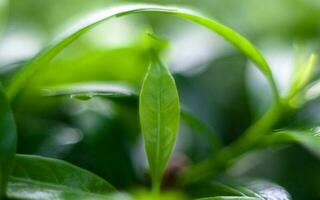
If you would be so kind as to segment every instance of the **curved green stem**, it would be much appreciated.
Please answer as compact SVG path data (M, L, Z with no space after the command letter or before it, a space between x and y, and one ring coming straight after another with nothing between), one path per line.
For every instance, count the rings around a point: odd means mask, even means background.
M266 113L263 117L245 131L243 135L237 140L229 146L222 149L217 155L188 168L181 173L179 178L180 184L184 185L204 180L213 177L231 165L235 159L254 148L257 143L258 143L265 133L269 131L281 117L285 110L285 106L280 103L275 103Z
M10 100L12 100L18 95L28 82L39 70L43 68L45 64L53 58L67 46L96 25L104 21L114 17L118 17L131 14L140 13L158 13L167 14L194 22L207 28L221 36L244 53L247 57L253 61L256 65L268 79L270 83L277 102L279 99L279 93L273 78L270 68L262 55L252 43L235 31L213 19L211 19L191 10L179 8L171 6L163 6L147 4L130 4L128 5L118 6L107 9L101 12L96 13L82 21L74 28L61 37L52 44L42 51L29 62L16 76L7 88L7 94Z
M261 138L261 137L271 129L279 119L284 111L284 107L283 104L277 103L275 103L266 113L263 117L258 120L257 122L247 129L241 137L228 147L227 147L221 152L226 159L230 159L235 158L251 149Z

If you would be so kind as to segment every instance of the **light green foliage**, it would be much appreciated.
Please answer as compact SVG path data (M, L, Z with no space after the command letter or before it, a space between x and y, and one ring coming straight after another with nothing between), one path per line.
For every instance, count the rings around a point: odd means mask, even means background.
M229 170L234 165L239 158L252 151L298 143L320 158L320 139L317 127L311 131L290 131L287 123L299 119L293 114L309 102L308 93L316 88L317 84L310 86L311 79L316 78L317 55L313 54L296 68L288 94L281 98L270 67L262 54L251 42L232 29L209 17L190 9L149 4L125 4L95 12L72 26L68 30L30 60L6 65L0 70L0 76L5 80L5 91L0 90L0 199L61 200L190 200L191 198L199 200L269 200L273 199L290 200L291 196L284 188L273 183L242 177L239 182L234 178L224 176L235 171ZM180 49L168 49L168 42L151 33L134 41L115 47L86 43L81 40L74 46L69 46L72 42L106 20L137 14L160 14L167 15L168 19L175 17L200 25L220 36L239 50L243 55L236 55L233 50L205 56L198 61L190 56L190 61L195 61L200 70L188 71L184 69L182 74L171 53L180 53ZM259 119L252 120L247 105L249 101L246 96L244 72L247 58L252 61L265 77L272 88L274 102ZM167 27L161 25L167 22L153 16L147 20L152 27L160 24L159 31L167 32L169 27L174 31L168 31L177 46L187 38L190 46L198 46L191 41L186 31L175 30L177 23ZM19 134L19 152L30 152L37 155L45 155L55 151L53 155L94 171L99 176L61 160L29 155L16 155L16 127L10 103L14 106L14 115L17 119ZM190 129L182 129L183 136L177 150L177 156L168 164L178 136L180 121L180 115L187 126L204 137L198 145L198 138L190 134ZM235 75L223 77L214 82L216 72L225 72L218 69L213 73L205 67L216 66L237 66L241 66ZM141 161L140 145L144 145L149 167L150 178ZM167 56L177 73L173 76L170 71L160 60L159 54ZM105 102L103 98L86 102L66 101L54 97L69 97L87 101L96 96L105 98L114 102ZM194 109L199 117L180 108L180 94L183 98L182 102ZM101 42L101 37L94 38L96 29L88 35L92 41ZM256 93L263 99L273 96L261 90ZM116 27L124 33L131 20ZM118 192L104 179L109 180L121 190L129 193ZM134 23L142 21L138 17L133 20L132 30L138 30ZM265 41L255 35L249 35L261 44ZM137 143L141 131L145 144ZM0 0L0 31L3 13ZM238 90L233 95L233 84L239 84ZM212 124L220 134L199 119ZM204 47L199 54L209 54ZM320 92L319 88L313 95L316 99ZM119 176L129 180L123 184ZM19 19L19 11L12 14ZM11 34L9 29L7 38L11 39ZM69 143L65 138L75 139ZM233 61L234 56L242 58ZM188 59L182 59L185 63L189 63ZM260 173L261 169L251 171ZM123 35L130 36L131 31ZM147 187L140 190L135 187ZM109 34L102 33L102 38ZM207 148L206 141L212 148ZM145 191L151 184L152 188ZM122 102L117 105L114 101ZM63 55L57 55L63 51Z
M296 143L300 144L319 157L320 157L320 136L318 132L314 131L307 131L287 130L280 130L282 131L275 132L269 135L265 136L264 140L262 140L262 145L265 146L269 147L282 145Z
M105 82L118 85L123 85L123 87L136 86L141 83L141 80L148 66L148 62L145 56L147 53L146 49L137 45L131 45L128 47L94 51L90 50L80 55L77 54L67 58L62 56L47 64L37 72L40 76L34 76L25 86L23 96L25 103L28 99L32 99L35 96L41 96L44 88L53 89L57 86L76 84L80 85L89 82L91 85L96 83ZM73 50L74 46L70 49Z
M314 73L317 62L318 57L316 54L312 54L305 63L304 63L299 66L298 67L295 72L289 94L289 98L294 98L294 96L302 90L304 89L304 88L308 83L312 77L313 73Z
M269 67L265 60L258 50L246 39L239 34L228 27L212 19L205 17L200 14L190 10L167 6L163 6L143 4L131 4L127 5L114 7L92 15L82 21L77 25L63 35L29 62L20 73L19 72L13 82L8 86L7 90L9 98L12 99L18 94L33 74L34 75L42 67L68 45L88 30L103 21L115 17L137 13L160 13L173 15L192 21L210 29L220 35L232 44L238 48L254 62L267 77L271 84L276 98L278 97L278 92L276 87Z
M134 200L187 200L189 199L182 194L178 192L174 191L170 191L162 192L161 194L157 194L151 193L147 191L141 190L142 191L137 191L134 196L135 197Z
M165 168L176 141L180 117L180 111L179 98L175 82L169 71L160 61L156 54L152 54L149 69L144 79L140 95L139 104L140 120L142 132L144 137L145 147L149 162L151 174L153 181L153 186L158 190L160 186L161 179Z
M6 0L0 0L0 35L2 34L3 30L3 26L5 23L7 16L5 16L9 13L7 13L8 5L9 2Z

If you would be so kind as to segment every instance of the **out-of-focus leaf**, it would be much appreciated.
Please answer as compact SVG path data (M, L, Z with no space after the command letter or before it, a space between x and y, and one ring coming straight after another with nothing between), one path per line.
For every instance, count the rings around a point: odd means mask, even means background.
M6 0L0 0L0 35L2 34L4 21L5 21L6 17L5 15L7 14L8 1Z
M174 191L171 191L161 192L161 194L157 194L147 191L143 191L137 191L135 195L135 200L189 200L189 198L187 198L182 194L178 192Z
M260 180L250 180L246 181L243 181L243 186L237 187L240 191L241 191L247 196L256 197L262 200L290 200L291 198L289 193L282 187L274 183L266 181Z
M7 195L9 198L20 199L72 199L108 199L107 196L116 190L106 181L90 172L72 165L63 161L36 156L22 155L16 155L14 167L9 180Z
M220 196L218 197L212 197L197 199L198 200L261 200L260 198L250 197L240 197L224 196Z
M146 36L144 38L144 43L147 43L144 45L148 48L152 48L152 49L160 52L165 49L168 48L170 44L169 41L166 40L161 38L154 33L152 32L147 32Z
M82 83L70 84L52 87L48 87L43 89L43 96L63 96L80 99L81 100L88 100L94 97L119 98L138 98L137 93L133 88L129 86L122 83L108 83L98 82L100 83L92 82L86 82ZM184 108L181 108L181 116L187 125L194 129L197 133L202 135L215 150L221 148L221 140L213 129L209 127L191 113Z
M144 74L147 69L149 61L146 57L146 50L144 47L137 45L130 45L130 46L119 48L103 50L88 50L83 54L77 54L70 56L63 56L52 61L47 64L37 72L42 76L34 76L28 83L23 91L23 95L19 96L24 100L20 103L34 102L41 93L42 89L49 87L53 87L77 83L90 82L113 82L115 83L120 82L134 86L136 86L141 83ZM43 101L39 101L40 104Z
M88 100L94 97L119 98L138 98L137 92L131 87L122 83L94 82L83 82L85 83L80 83L61 85L62 86L48 87L43 89L43 96L63 96L80 99L81 100ZM204 124L201 120L196 117L185 108L181 108L181 116L187 125L194 129L206 139L208 143L212 145L214 149L219 149L221 146L221 141L216 132L211 128Z
M140 121L149 163L154 189L159 190L161 180L165 168L176 141L180 118L180 109L178 92L174 80L169 71L160 61L158 57L153 52L150 66L143 83L140 95L139 104Z
M274 103L274 101L272 97L272 91L270 87L269 86L268 82L261 72L253 66L249 65L247 68L246 73L246 82L248 91L249 103L249 104L251 108L252 115L254 119L258 119L263 116L263 114L267 112L268 108ZM261 95L262 92L265 95Z
M12 99L17 95L32 76L50 60L69 44L85 32L101 22L108 19L125 15L137 13L146 13L150 12L168 14L180 17L197 23L206 27L220 35L232 44L238 48L254 62L265 75L268 78L277 98L278 96L278 92L270 69L267 63L259 51L255 48L253 44L239 34L228 27L212 19L203 16L191 10L184 9L168 6L163 6L143 4L130 4L128 5L118 6L95 13L82 21L44 50L25 66L21 72L17 74L17 75L13 82L8 86L7 91L9 98Z
M13 164L14 156L16 152L16 141L17 143L16 127L13 115L9 104L2 88L1 83L0 86L0 200L5 193L7 185L8 178Z
M307 62L299 66L295 73L291 87L289 93L289 97L292 97L302 89L303 89L310 79L317 63L317 55L313 54L312 54L307 61Z
M44 96L69 96L73 98L84 99L89 99L95 96L102 96L110 98L122 98L126 97L128 98L132 97L137 96L137 94L134 89L127 85L119 83L86 82L87 83L70 84L52 87L45 88L43 91Z
M220 149L222 145L221 143L221 139L219 138L217 133L211 128L206 125L199 119L191 113L189 112L185 109L181 109L181 117L185 123L200 134L202 134L215 151L216 150Z
M244 196L244 194L242 192L235 188L226 184L214 181L209 181L211 182L206 182L194 184L191 185L186 187L187 192L191 194L192 196L197 197L217 196Z
M283 131L276 132L266 136L262 143L263 147L276 146L288 144L296 143L300 144L319 157L320 157L320 134L316 132L310 131L305 131L285 130L281 130Z
M211 199L215 200L224 199L237 199L268 200L290 200L291 198L286 190L280 186L270 182L261 180L243 180L239 181L235 181L231 183L221 183L213 182L203 183L200 185L194 185L194 188L189 188L190 192L191 190L193 196L198 196L202 197L201 200L206 199Z
M318 80L308 85L302 93L301 98L302 96L303 103L317 100L318 98L319 100L320 94L320 81Z

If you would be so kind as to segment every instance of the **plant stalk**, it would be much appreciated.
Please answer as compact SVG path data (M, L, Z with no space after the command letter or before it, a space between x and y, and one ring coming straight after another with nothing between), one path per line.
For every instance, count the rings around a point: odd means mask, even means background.
M159 195L160 193L160 188L161 186L160 181L154 180L156 181L152 181L152 193L155 195Z
M197 182L211 178L215 176L222 171L229 167L235 160L255 147L259 142L263 136L265 134L278 122L285 110L285 105L277 101L264 115L264 116L246 130L242 136L230 145L222 149L214 156L195 165L185 169L179 176L179 182L181 185L185 185Z

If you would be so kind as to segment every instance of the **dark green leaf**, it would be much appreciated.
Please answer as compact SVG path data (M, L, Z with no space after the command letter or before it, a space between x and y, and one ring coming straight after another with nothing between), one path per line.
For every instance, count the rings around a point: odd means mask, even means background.
M253 61L266 76L269 80L275 93L276 97L278 97L278 92L272 76L271 70L260 52L246 39L239 34L228 27L212 19L203 16L190 10L167 6L163 6L143 4L133 4L131 5L125 5L111 8L94 14L82 21L72 29L65 34L44 50L25 66L21 72L17 74L16 78L14 80L9 86L7 91L10 99L13 99L20 91L31 77L50 60L69 44L91 28L103 21L115 17L137 13L146 13L150 12L168 14L180 17L197 23L206 27L220 35L232 44L238 48Z
M90 172L63 161L36 156L22 155L16 155L14 167L9 181L7 195L9 198L20 199L54 199L58 200L61 199L109 199L105 197L116 191L109 183Z
M17 139L16 132L16 127L13 115L9 104L3 91L1 84L0 85L0 199L5 193L8 179L12 166L16 149L16 143Z
M179 125L180 115L180 109L178 92L173 78L167 68L163 65L155 54L152 54L151 64L143 82L139 102L140 122L145 142L145 146L147 154L154 186L155 188L159 187L164 170L176 141L177 133Z
M186 187L187 190L192 196L197 197L217 196L245 196L242 192L235 188L226 184L214 181L209 181L211 182L205 182L194 184L191 185Z

